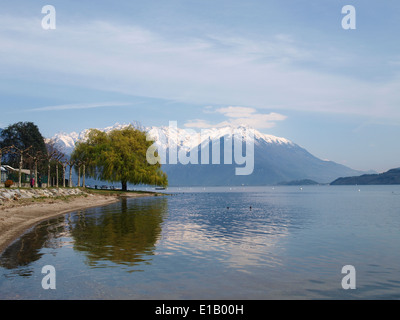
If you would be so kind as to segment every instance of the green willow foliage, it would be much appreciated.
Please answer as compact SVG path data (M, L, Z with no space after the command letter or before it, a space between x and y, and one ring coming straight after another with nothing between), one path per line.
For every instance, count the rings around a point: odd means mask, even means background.
M127 190L127 183L155 185L164 187L168 185L167 175L162 171L160 164L150 165L146 159L146 155L147 149L154 143L151 141L146 141L146 133L130 126L123 129L115 129L107 133L101 131L96 129L91 129L89 133L86 141L77 143L71 158L76 161L85 164L86 172L87 176L110 182L121 182L122 186L122 190Z

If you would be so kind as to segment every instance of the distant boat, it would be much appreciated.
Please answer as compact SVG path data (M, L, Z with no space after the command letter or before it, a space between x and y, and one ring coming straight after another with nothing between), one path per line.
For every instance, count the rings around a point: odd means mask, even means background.
M156 187L155 190L164 190L167 188L163 187Z

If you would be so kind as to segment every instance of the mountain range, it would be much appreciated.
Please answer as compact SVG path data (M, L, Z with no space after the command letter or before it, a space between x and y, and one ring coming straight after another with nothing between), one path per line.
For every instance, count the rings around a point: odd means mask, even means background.
M307 179L322 183L329 183L340 177L347 176L357 176L365 173L331 161L322 160L316 157L303 148L288 139L265 134L254 129L254 169L250 175L235 175L236 169L245 165L237 165L233 160L231 164L225 164L229 161L222 160L226 142L231 149L232 132L241 132L243 151L247 152L244 140L245 136L250 130L246 127L234 127L227 126L221 128L202 131L202 134L193 132L189 130L169 127L156 127L142 128L155 139L159 152L164 154L164 158L168 160L172 146L177 148L178 154L182 149L182 154L189 156L192 152L195 156L190 159L197 159L199 164L183 164L179 161L175 164L165 162L162 166L162 170L167 173L170 186L205 186L272 185L292 181L297 181ZM51 138L59 149L67 155L71 154L77 141L85 138L88 129L78 133L59 133ZM216 151L204 139L211 141L218 141L221 157L220 164L206 164L201 156L208 148L208 163L213 163L212 152ZM116 128L122 128L129 125L117 124L111 127L100 129L106 132ZM137 127L137 123L132 124Z

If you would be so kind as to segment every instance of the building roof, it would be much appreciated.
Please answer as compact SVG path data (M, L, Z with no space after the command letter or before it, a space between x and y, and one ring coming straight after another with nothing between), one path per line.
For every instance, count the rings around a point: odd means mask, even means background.
M17 169L12 167L8 165L5 165L1 166L1 171L10 171L19 172L19 171L18 167ZM28 169L21 169L21 172L25 174L29 174L28 175L32 172Z

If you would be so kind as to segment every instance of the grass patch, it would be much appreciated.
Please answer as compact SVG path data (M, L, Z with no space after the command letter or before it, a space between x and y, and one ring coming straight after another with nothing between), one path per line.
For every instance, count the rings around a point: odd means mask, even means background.
M130 191L114 190L106 189L108 190L100 189L82 189L84 188L80 189L88 193L106 195L118 195L128 193L135 193L139 194L148 193L155 193L157 192L147 191Z
M166 194L150 191L144 191L136 190L134 191L130 190L126 191L118 190L114 190L106 189L108 190L97 189L93 189L81 188L81 190L87 193L96 195L113 196L123 196L129 194L152 194L156 196L161 195L166 195Z

